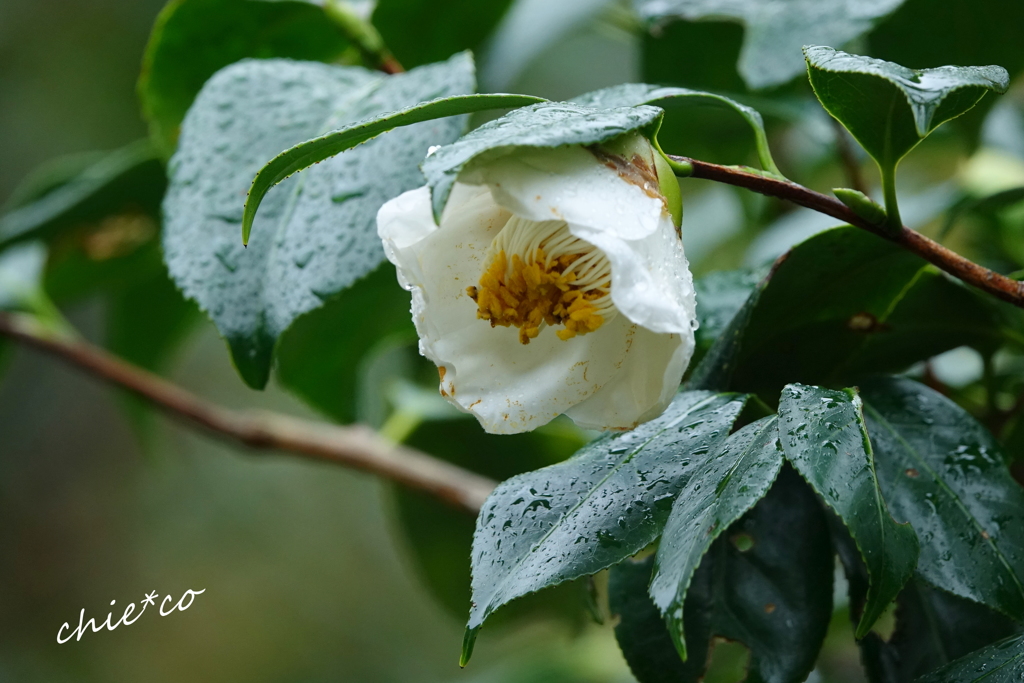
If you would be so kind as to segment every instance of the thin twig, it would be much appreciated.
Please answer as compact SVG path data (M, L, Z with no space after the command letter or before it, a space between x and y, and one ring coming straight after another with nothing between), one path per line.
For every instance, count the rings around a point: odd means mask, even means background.
M310 459L324 461L368 472L431 495L457 508L475 515L497 483L487 478L407 447L394 445L364 426L343 427L309 421L266 411L237 411L215 405L156 375L133 365L83 340L53 333L28 315L0 313L0 334L61 358L105 381L131 391L170 415L205 429L213 434L255 449L277 450Z
M865 230L897 244L964 282L1016 306L1024 308L1024 283L982 267L919 233L904 226L898 232L891 232L862 218L838 200L789 181L767 176L743 168L718 165L685 157L669 155L673 162L693 167L690 176L745 188L768 196L784 199L835 218L843 222Z

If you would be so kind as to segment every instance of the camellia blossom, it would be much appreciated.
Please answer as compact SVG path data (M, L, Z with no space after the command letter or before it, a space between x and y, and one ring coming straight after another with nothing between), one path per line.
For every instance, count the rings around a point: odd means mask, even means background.
M474 414L489 433L513 433L531 430L564 413L582 427L594 429L629 429L662 413L675 393L694 350L695 293L675 218L681 213L676 179L659 153L640 134L631 134L597 147L517 148L500 156L472 162L460 173L438 224L433 219L429 189L421 186L386 203L378 213L378 228L388 259L397 266L400 283L412 293L412 311L422 354L438 365L441 393L460 409Z

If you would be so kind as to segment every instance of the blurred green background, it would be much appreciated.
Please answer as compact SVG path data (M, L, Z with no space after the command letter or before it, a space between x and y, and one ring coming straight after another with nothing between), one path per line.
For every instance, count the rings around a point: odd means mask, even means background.
M599 627L583 616L585 586L564 586L484 628L470 668L457 668L467 598L468 558L458 553L473 522L412 496L401 496L371 477L269 454L247 454L164 419L144 415L119 393L35 351L0 348L0 680L298 682L628 683L631 679L608 624ZM642 31L625 2L585 0L515 0L498 32L431 24L436 10L473 12L492 27L507 4L488 0L381 0L382 32L406 67L441 58L462 47L479 47L481 88L565 99L606 85L643 80L732 92L764 111L780 167L798 181L822 191L846 182L835 151L836 132L801 80L751 94L734 69L744 30L732 22L676 22L654 36ZM161 0L0 0L0 206L32 168L62 154L117 148L147 135L134 90L143 50ZM985 119L995 99L930 138L900 170L907 223L936 235L950 203L1024 184L1024 124L1015 90ZM811 212L702 181L686 181L685 245L695 273L760 264L834 222ZM962 21L977 6L1013 5L1009 0L946 0L925 29L910 33L905 24L930 0L908 0L901 11L852 47L914 66L999 62L1016 74L1024 63L1003 34L1021 24L1016 18L984 26ZM162 371L181 385L226 406L267 408L316 418L309 408L274 384L263 394L245 388L211 324L199 321ZM544 438L545 449L527 439L506 450L528 452L521 462L500 458L473 422L424 427L412 436L413 445L454 458L470 468L479 457L495 477L531 469L570 453L576 435L557 426ZM661 138L665 150L728 163L753 161L745 124L711 108L688 112L671 111ZM951 233L946 244L1005 271L1024 266L1020 245L1024 215L1011 210ZM56 632L65 620L77 625L79 610L99 620L152 591L177 596L187 589L205 589L187 612L163 617L150 610L135 624L58 646ZM833 627L812 681L838 683L863 681L839 584ZM107 322L117 311L100 290L76 298L64 312L88 339L108 345ZM931 370L970 403L978 392L979 354L962 348L935 362ZM743 648L718 649L711 682L741 679ZM874 170L858 155L869 186L877 184Z
M0 681L365 681L430 683L436 681L631 681L609 627L584 629L547 619L485 629L471 668L458 670L463 621L427 590L396 525L392 491L371 477L272 455L248 455L159 417L144 443L123 409L122 395L47 357L19 348L8 354L0 394ZM162 2L155 0L2 0L0 12L0 205L27 173L42 162L62 154L116 148L146 135L134 91L143 49ZM201 324L174 357L167 374L187 388L227 406L268 408L314 417L310 410L275 387L262 394L244 388L212 326ZM523 75L526 89L558 97L635 76L636 45L585 26L575 30L557 59L577 63L576 73L540 68ZM77 626L79 609L100 620L153 590L178 596L187 589L206 589L187 612L160 617L152 607L135 623L58 646L55 634L65 620ZM107 302L98 294L75 304L66 313L87 337L102 343ZM608 63L607 73L591 68L596 58Z

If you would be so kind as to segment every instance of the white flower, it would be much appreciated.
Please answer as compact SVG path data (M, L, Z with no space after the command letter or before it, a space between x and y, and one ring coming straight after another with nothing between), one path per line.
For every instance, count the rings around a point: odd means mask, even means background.
M635 133L599 148L518 149L501 156L471 163L460 174L437 226L432 216L429 188L421 187L387 202L378 213L378 229L388 258L397 266L400 283L412 292L412 311L422 354L437 364L441 379L440 392L461 410L474 414L489 433L512 433L532 430L564 412L582 427L594 429L629 429L662 413L677 390L694 348L695 304L693 285L679 235L669 207L679 198L666 199L659 186L659 169L669 198L678 188L674 175L648 141Z

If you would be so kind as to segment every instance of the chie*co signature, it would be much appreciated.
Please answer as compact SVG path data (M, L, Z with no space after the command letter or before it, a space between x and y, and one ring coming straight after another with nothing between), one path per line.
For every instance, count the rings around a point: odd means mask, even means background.
M79 642L84 633L90 628L94 633L105 629L112 631L120 625L132 625L138 620L150 605L156 606L159 595L155 590L145 596L140 603L141 609L135 615L136 603L130 603L125 609L124 613L116 623L112 621L113 611L109 612L105 621L97 625L95 618L85 619L85 609L81 609L78 626L65 635L65 631L72 628L67 621L58 629L57 640L58 644L64 644L73 638ZM173 597L168 594L161 601L158 608L161 616L167 616L176 610L185 611L191 606L196 596L202 593L206 590L186 590L177 602L173 604ZM109 605L114 606L117 600L113 600Z

